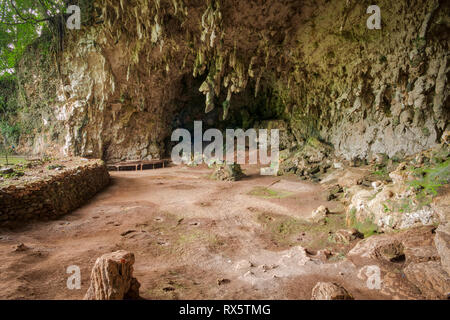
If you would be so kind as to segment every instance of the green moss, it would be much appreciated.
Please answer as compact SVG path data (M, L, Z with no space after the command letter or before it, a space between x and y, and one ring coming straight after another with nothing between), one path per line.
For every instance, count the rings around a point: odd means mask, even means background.
M285 191L277 190L272 189L264 187L256 187L248 193L250 195L259 197L267 199L272 199L277 198L279 199L288 197L292 195L293 193Z
M351 226L354 228L364 235L364 238L366 238L379 233L379 229L377 225L373 223L371 219L367 219L366 221L362 222L356 222Z
M336 214L328 217L328 222L324 225L309 222L287 216L264 212L259 214L257 218L258 222L262 224L267 235L272 243L282 247L287 247L295 245L300 245L313 250L321 249L330 245L336 244L329 238L329 234L345 227L345 223L343 215ZM304 239L299 239L297 235L305 234L308 236Z
M445 184L448 184L450 181L450 159L446 160L446 161L439 164L433 164L420 168L416 168L412 170L417 179L408 183L417 190L421 190L422 195L437 195L438 189Z

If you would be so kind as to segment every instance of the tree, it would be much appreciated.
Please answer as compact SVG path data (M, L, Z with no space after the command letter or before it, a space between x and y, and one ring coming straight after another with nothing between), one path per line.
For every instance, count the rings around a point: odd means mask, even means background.
M6 160L6 164L8 164L8 155L10 155L13 150L12 146L16 144L20 135L20 127L16 124L12 125L5 121L1 121L0 124L0 138L1 136L0 145L0 151L5 154L4 155Z
M52 29L52 34L56 37L62 38L62 34L64 31L64 18L66 3L62 0L2 0L0 4L0 78L6 75L15 73L15 68L25 48L29 44L41 34L44 28L48 28ZM60 41L61 46L63 41Z

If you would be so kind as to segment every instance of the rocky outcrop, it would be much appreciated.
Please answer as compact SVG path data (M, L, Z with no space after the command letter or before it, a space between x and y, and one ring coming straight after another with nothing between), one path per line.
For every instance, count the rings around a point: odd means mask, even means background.
M122 250L106 254L97 259L91 273L91 281L90 286L84 298L86 300L112 300L135 299L139 299L139 292L140 284L133 276L133 265L135 261L134 254L126 251Z
M318 282L315 286L312 291L312 300L353 300L353 298L347 291L347 290L338 284L329 282Z
M434 244L435 236L433 227L421 227L394 234L377 235L361 241L346 256L352 261L357 264L379 269L381 278L381 291L398 299L447 299L450 292L450 278L440 261L447 256L440 256Z
M64 51L57 59L43 54L39 43L47 41L44 36L28 49L18 68L19 102L24 107L19 118L26 120L28 134L23 135L19 150L35 153L49 152L91 156L107 159L147 159L161 157L170 146L167 142L174 127L192 125L193 109L209 111L205 119L209 126L225 128L228 120L235 127L246 127L254 117L286 119L287 131L300 145L312 137L318 137L334 146L337 155L349 160L372 158L381 153L393 158L396 154L411 154L434 146L448 125L448 22L449 4L444 1L379 1L383 19L382 30L367 30L367 4L355 1L303 1L271 0L255 4L227 0L223 1L192 2L163 0L155 2L133 0L125 7L120 0L96 0L84 15L83 29L66 33ZM307 160L319 164L324 154L318 153ZM282 135L282 147L293 146L290 139ZM306 176L315 174L316 166L306 167ZM296 167L303 170L300 162Z
M450 277L442 268L439 262L429 261L430 262L413 263L409 264L404 270L405 275L409 281L419 288L422 293L429 299L448 299L450 292Z
M404 159L404 161L396 165L395 169L389 172L388 164L375 164L375 168L381 168L378 172L380 180L370 182L366 178L362 178L357 184L347 189L347 196L349 203L347 214L347 222L350 226L354 221L361 222L369 221L377 225L381 230L386 231L394 229L405 229L417 226L438 224L446 221L432 203L432 197L437 194L437 189L449 182L450 177L449 148L443 143L436 147Z

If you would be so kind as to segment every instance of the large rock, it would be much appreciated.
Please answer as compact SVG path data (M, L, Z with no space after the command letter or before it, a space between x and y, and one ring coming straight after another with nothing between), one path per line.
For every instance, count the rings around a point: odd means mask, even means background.
M352 300L353 298L347 291L347 290L338 284L329 282L318 282L315 286L312 291L312 300Z
M429 261L430 262L413 263L409 264L404 270L407 279L419 288L426 297L432 299L447 299L450 294L450 276L444 271L439 262Z
M91 274L91 281L90 286L84 298L86 300L111 300L134 299L139 298L139 292L140 284L133 276L133 265L135 261L134 254L126 251L122 250L106 254L97 259Z
M242 171L241 166L238 164L224 164L220 165L217 165L215 170L212 176L214 179L224 181L237 181L241 179L244 175Z
M353 229L342 229L335 232L332 236L333 240L339 243L348 243L357 239L360 239L364 238L364 235L360 233L357 229L351 228Z
M355 260L369 260L376 261L380 263L388 263L401 261L405 259L404 250L404 246L400 241L389 235L380 235L371 237L358 242L357 244L347 255L350 259Z
M442 266L445 271L450 275L450 224L445 224L447 225L437 227L436 234L434 240L436 248L440 257Z
M418 202L410 201L415 198L415 192L406 184L399 182L398 183L377 188L369 189L358 186L350 188L348 192L351 194L351 199L347 214L347 224L350 225L355 222L371 222L376 225L383 231L389 231L393 229L406 229L414 227L432 225L438 221L438 216L435 210L429 206L420 206Z
M327 215L329 215L329 209L322 205L317 208L317 209L313 211L311 216L309 220L312 222L321 224L325 224Z

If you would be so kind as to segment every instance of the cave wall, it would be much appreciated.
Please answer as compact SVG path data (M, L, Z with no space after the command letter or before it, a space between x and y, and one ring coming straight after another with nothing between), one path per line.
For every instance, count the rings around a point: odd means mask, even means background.
M382 30L369 30L366 26L368 1L298 1L290 0L248 1L230 0L214 1L194 0L190 1L174 0L145 1L95 0L92 11L82 12L89 17L80 30L67 30L62 54L53 55L43 50L39 40L29 48L19 67L19 99L24 107L20 116L30 127L22 137L20 150L29 153L48 153L100 157L107 160L159 158L165 154L165 142L171 133L173 120L192 95L188 91L204 93L204 111L216 110L220 122L230 116L228 111L246 107L240 101L250 93L258 100L269 90L272 94L268 108L280 109L298 143L314 135L333 144L337 155L347 158L369 158L378 152L392 156L399 153L410 154L433 146L447 127L449 118L448 80L449 4L445 1L378 1L382 18ZM185 81L189 77L205 79L197 88L198 81Z

